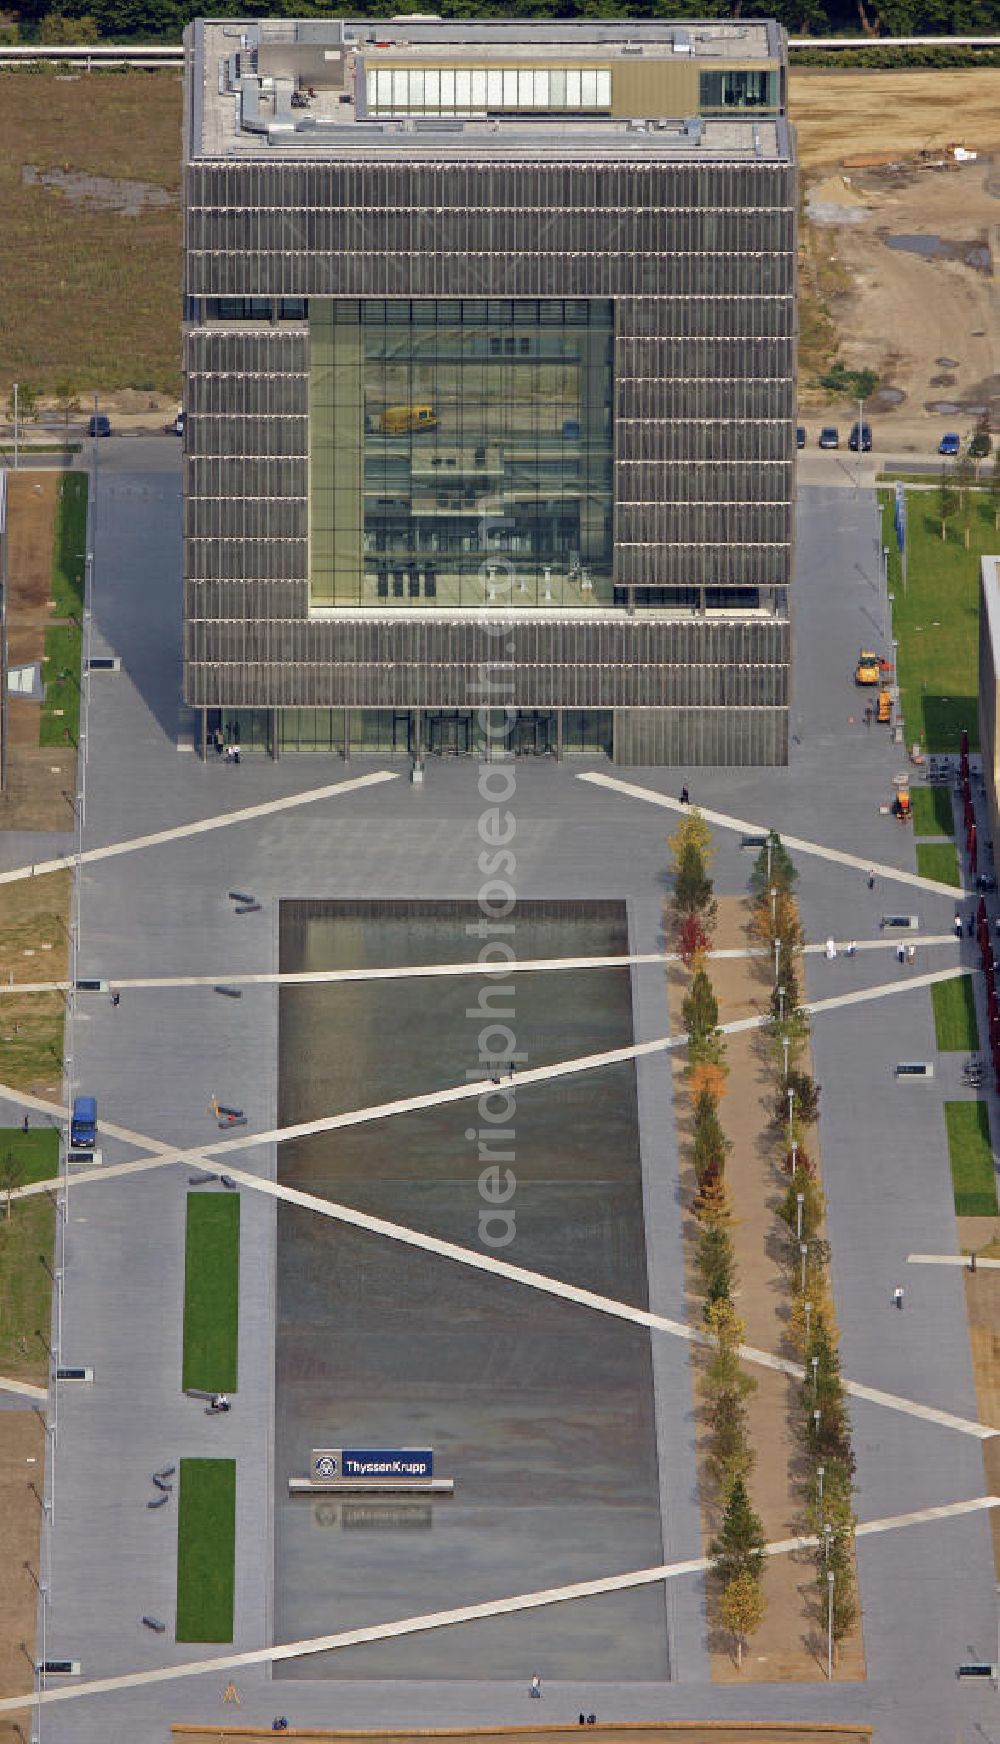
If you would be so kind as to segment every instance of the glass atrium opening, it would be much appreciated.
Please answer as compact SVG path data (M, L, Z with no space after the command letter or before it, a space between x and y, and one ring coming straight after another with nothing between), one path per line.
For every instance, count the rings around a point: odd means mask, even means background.
M586 607L612 600L612 303L582 299L310 299L310 577L312 608L368 605L394 609L465 606Z

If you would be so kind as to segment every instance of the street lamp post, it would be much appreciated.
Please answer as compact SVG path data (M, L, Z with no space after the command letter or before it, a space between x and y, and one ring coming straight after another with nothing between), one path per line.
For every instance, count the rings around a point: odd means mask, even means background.
M775 983L778 984L780 973L780 955L781 943L780 938L775 938L774 943L775 971Z
M823 1526L824 1540L824 1561L829 1566L829 1559L831 1542L833 1530L832 1525L828 1522L824 1522Z
M801 1244L803 1227L804 1201L804 1194L800 1192L796 1196L797 1230L797 1239Z
M813 1385L814 1401L818 1400L818 1373L819 1359L818 1355L811 1356L811 1364L813 1376Z
M820 1510L822 1510L824 1481L825 1475L825 1465L821 1463L817 1465L816 1472L818 1484L818 1503Z
M779 986L778 990L779 1008L779 1023L784 1024L784 1013L785 991L784 986Z
M776 927L776 909L777 887L771 886L770 890L772 922L772 928Z
M832 1681L833 1657L833 1601L835 1576L833 1569L827 1569L828 1611L827 1673L828 1681Z
M812 1304L811 1300L805 1300L804 1305L806 1340L808 1344L811 1334L811 1324ZM820 1482L820 1495L822 1495L822 1476L824 1468L819 1466Z
M788 1098L789 1112L789 1143L793 1144L793 1109L795 1093L793 1088L789 1087L787 1094Z
M789 1064L789 1037L786 1035L782 1037L782 1042L784 1058L784 1077L786 1084L788 1080Z
M800 1280L800 1287L803 1294L806 1286L806 1272L808 1249L808 1245L805 1241L801 1241L799 1247L801 1267Z

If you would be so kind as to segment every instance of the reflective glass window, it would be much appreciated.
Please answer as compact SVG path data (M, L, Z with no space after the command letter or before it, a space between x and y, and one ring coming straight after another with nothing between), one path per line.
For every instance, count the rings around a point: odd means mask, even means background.
M569 320L562 301L455 299L353 303L353 323L331 300L310 300L310 576L313 607L366 603L391 609L468 606L590 606L612 600L612 304L576 301Z

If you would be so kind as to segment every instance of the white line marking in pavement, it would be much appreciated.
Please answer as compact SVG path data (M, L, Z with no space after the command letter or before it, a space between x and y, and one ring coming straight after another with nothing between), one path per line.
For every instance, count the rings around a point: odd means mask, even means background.
M72 868L76 863L89 864L279 813L324 800L337 797L399 778L398 774L390 771L376 771L368 774L232 811L220 813L198 821L100 847L86 850L79 856L73 854L0 873L0 884L13 883L52 872Z
M879 877L948 896L957 901L970 894L965 890L807 840L780 832L782 843L789 849L867 873L872 868ZM577 779L676 813L682 813L687 809L681 802L661 793L597 772L586 772L578 774ZM698 807L706 821L719 827L747 834L764 834L766 826L702 807Z
M328 1218L535 1290L692 1343L704 1344L705 1336L699 1329L506 1262L495 1256L473 1250L250 1173L230 1165L227 1172L242 1185L284 1203L295 1204ZM298 1133L331 1130L331 1126L381 1117L379 1109L364 1109L347 1116L330 1117L295 1128L274 1129L271 1134L249 1134L213 1145L180 1151L132 1133L127 1142L146 1145L154 1154L119 1164L73 1173L73 1185L145 1172L176 1163L212 1169L219 1154L229 1155L268 1142L281 1142ZM852 1396L985 1441L999 1432L992 1427L846 1379L843 1387ZM797 1363L752 1346L742 1346L740 1355L749 1363L802 1380L804 1371ZM27 1197L59 1187L56 1180L17 1189L12 1197ZM462 1097L477 1096L494 1087L489 1079L458 1088ZM760 1020L753 1018L728 1026L729 1033L758 1026ZM523 1078L553 1076L559 1068L541 1068ZM663 1038L646 1048L673 1046L672 1038ZM630 1058L634 1050L615 1050L615 1055L625 1052ZM459 1099L451 1093L443 1092L443 1099ZM125 1137L125 1129L115 1129L116 1136ZM399 1111L400 1104L383 1106ZM563 1062L570 1069L579 1062Z
M142 1149L153 1151L154 1155L95 1169L73 1171L73 1185L91 1180L107 1180L176 1162L200 1166L204 1157L222 1157L258 1146L280 1143L448 1104L474 1100L495 1089L520 1089L685 1047L686 1035L666 1036L621 1048L572 1058L524 1071L496 1086L488 1077L377 1105L371 1105L302 1123L235 1136L196 1147L173 1148L101 1119L100 1131ZM881 998L886 998L955 978L969 972L959 965L805 1003L803 1009L812 1016ZM0 1084L0 1098L67 1118L64 1110ZM762 1027L768 1021L767 1014L756 1014L719 1025L722 1034L733 1035ZM27 1198L53 1190L58 1180L35 1182L14 1190L13 1199Z
M915 1253L907 1255L907 1263L928 1265L961 1267L967 1270L972 1270L972 1255L940 1254L936 1255ZM975 1269L1000 1269L1000 1260L975 1256Z
M119 978L110 974L104 977L110 987L118 991L213 986L286 986L487 975L499 979L509 974L581 969L598 969L675 963L681 961L677 952L591 957L543 959L486 964L474 962L315 971L245 973L185 976ZM0 984L0 996L70 991L69 982L17 983L12 985ZM762 947L716 949L706 954L713 961L771 957L769 951ZM924 947L955 945L954 934L930 935L910 934L907 942ZM898 942L894 937L852 942L857 953L894 950ZM823 955L827 949L824 941L804 945L804 955ZM844 942L837 945L839 955L844 953Z
M46 1389L15 1379L7 1377L0 1377L0 1391L22 1396L26 1398L46 1403L48 1396Z
M48 1689L0 1700L1 1713L181 1680L190 1676L234 1671L240 1668L291 1660L362 1644L402 1637L630 1589L707 1571L711 1559L700 1557L561 1586L302 1640ZM858 1524L857 1537L874 1536L910 1526L951 1519L990 1510L1000 1504L1000 1497L985 1496ZM766 1544L766 1555L777 1556L818 1546L815 1536L799 1536Z

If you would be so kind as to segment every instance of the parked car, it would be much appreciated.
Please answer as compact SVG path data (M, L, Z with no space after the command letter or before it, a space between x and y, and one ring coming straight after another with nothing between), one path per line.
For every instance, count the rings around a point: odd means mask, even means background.
M866 422L857 421L852 425L848 445L850 450L856 452L869 452L872 448L872 437L871 426Z
M185 413L183 408L179 408L170 428L172 433L183 438L185 426Z
M820 449L839 449L839 433L837 428L832 426L825 426L820 430L818 445Z
M960 451L960 436L955 431L943 434L938 446L938 454L948 456L957 456Z
M112 427L109 417L104 414L94 414L89 418L87 432L89 437L110 437L112 433Z
M806 431L804 426L798 425L796 429L796 442L798 450L806 447Z

